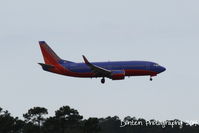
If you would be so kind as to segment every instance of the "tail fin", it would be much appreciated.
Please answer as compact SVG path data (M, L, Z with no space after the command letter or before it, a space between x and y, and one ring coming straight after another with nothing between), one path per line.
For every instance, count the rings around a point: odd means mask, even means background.
M42 54L43 54L43 59L44 57L45 64L54 65L58 63L61 59L47 44L45 41L39 41L40 46Z

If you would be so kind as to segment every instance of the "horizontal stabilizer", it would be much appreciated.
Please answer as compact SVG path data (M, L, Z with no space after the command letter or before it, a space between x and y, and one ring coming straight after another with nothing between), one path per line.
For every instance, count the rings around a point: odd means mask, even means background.
M56 68L52 65L40 63L37 63L42 66L43 70L46 70L47 71L52 68Z

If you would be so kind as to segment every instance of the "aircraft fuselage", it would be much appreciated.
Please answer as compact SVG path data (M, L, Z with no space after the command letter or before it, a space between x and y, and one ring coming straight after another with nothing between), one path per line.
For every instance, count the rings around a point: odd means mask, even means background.
M165 68L157 64L157 63L145 61L117 61L111 62L90 62L93 64L100 67L110 70L124 70L125 72L125 76L155 76L160 73L166 70L165 69ZM64 63L64 61L60 61L60 65L61 65L70 72L68 73L62 74L64 75L78 77L89 77L87 78L93 77L103 77L103 75L101 76L99 73L98 75L94 74L93 73L91 69L84 63Z

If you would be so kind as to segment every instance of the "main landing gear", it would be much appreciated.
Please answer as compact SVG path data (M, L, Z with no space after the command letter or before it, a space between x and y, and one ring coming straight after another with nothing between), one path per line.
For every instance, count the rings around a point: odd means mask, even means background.
M150 77L150 81L154 80L152 78L152 77Z
M104 76L101 80L101 83L104 84L105 83L105 79Z

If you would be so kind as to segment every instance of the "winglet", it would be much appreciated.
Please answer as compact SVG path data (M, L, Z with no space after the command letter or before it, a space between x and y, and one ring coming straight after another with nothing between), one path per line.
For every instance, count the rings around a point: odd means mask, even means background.
M82 54L85 64L90 64L86 57L83 55Z

